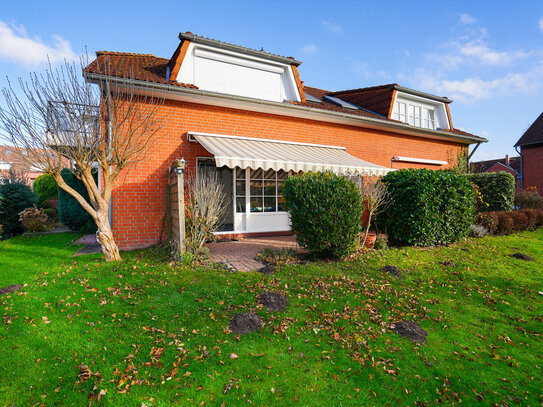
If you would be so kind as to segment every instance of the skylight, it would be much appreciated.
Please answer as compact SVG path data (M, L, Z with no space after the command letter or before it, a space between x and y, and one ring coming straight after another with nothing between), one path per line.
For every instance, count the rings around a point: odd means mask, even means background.
M322 100L321 100L310 94L306 93L305 92L306 101L316 103L322 103Z
M354 110L358 110L360 108L359 107L355 105L338 98L330 96L325 95L323 98L325 100L342 107L345 108Z

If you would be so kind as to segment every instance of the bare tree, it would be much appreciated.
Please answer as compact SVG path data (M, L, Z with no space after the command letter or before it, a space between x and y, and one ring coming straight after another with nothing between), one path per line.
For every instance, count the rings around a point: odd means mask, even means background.
M362 241L359 242L360 247L364 247L368 236L371 223L375 216L386 207L388 200L388 193L386 185L380 181L377 177L356 175L351 177L358 187L363 198L368 217Z
M112 82L107 61L100 71L105 73L91 85L81 74L87 64L87 59L82 58L80 64L65 63L57 69L49 64L44 74L32 73L28 82L19 79L20 92L16 92L11 83L3 90L6 106L0 108L0 136L16 147L15 151L27 151L26 155L21 155L20 159L45 172L51 174L62 189L74 197L95 221L99 232L98 236L106 261L121 260L109 219L109 207L114 183L122 171L143 160L148 154L161 124L157 112L164 100L152 95L129 79ZM67 160L72 164L70 170L85 186L89 196L88 202L62 179L61 172ZM101 178L96 183L92 174L99 166Z
M213 238L213 234L223 223L228 205L228 198L226 194L222 183L218 176L217 172L211 169L206 170L202 168L197 177L192 175L188 183L188 188L189 200L186 207L186 245L188 250L194 254L198 255L202 254L206 242Z

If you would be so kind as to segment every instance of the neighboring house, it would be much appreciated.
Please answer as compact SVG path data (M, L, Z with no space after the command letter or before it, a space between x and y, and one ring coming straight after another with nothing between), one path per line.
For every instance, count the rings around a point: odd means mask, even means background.
M520 147L521 165L521 189L527 189L535 186L539 193L543 195L543 112L515 144L516 150Z
M467 152L470 145L488 140L454 128L449 109L451 100L406 88L396 84L332 92L303 85L296 68L302 63L294 59L197 36L188 32L180 34L180 43L170 60L152 55L101 51L84 72L87 81L100 84L106 78L115 86L143 86L150 91L159 92L166 98L161 113L165 120L156 140L157 149L142 163L128 172L116 182L113 193L111 219L116 239L123 250L156 244L163 234L166 211L166 187L169 167L182 157L186 160L187 173L192 174L202 167L216 168L230 197L224 234L241 236L286 233L291 229L281 193L284 180L291 172L331 170L381 176L394 169L407 167L441 169L454 165L459 152Z
M510 157L507 154L504 158L474 162L470 163L471 172L476 173L508 172L514 176L516 181L516 190L520 190L520 186L521 182L520 173L521 161L520 156L516 157Z
M0 145L0 178L7 176L11 170L22 175L27 179L30 186L31 186L37 177L43 174L41 170L29 164L21 158L18 152L20 149L10 146ZM26 149L22 149L22 155L28 155L28 151Z

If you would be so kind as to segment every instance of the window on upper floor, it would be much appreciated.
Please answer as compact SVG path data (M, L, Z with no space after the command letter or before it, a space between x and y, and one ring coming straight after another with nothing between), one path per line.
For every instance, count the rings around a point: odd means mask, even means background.
M414 126L431 129L435 129L435 115L434 110L415 103L408 103L397 101L392 118L394 119Z

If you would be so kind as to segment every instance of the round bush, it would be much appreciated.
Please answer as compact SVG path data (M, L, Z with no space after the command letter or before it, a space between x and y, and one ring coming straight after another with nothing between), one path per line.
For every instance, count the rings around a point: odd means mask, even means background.
M19 218L19 213L34 205L35 201L35 197L29 186L18 182L10 182L6 183L0 184L0 223L2 226L0 233L1 239L6 239L23 233L25 230Z
M468 179L464 176L455 174L451 171L435 171L424 169L403 169L389 173L381 179L388 187L390 201L388 206L379 216L379 224L385 227L390 243L398 245L408 245L427 246L452 243L468 235L470 226L474 220L474 192Z
M292 229L297 232L297 239L300 245L307 248L311 253L319 257L341 257L347 255L353 251L358 241L361 228L361 219L364 209L361 195L354 182L344 177L328 172L323 173L307 173L290 177L286 180L283 192L287 208L291 217Z
M49 200L58 199L58 188L57 184L52 175L48 174L43 174L38 177L34 182L33 187L34 192L39 203L42 204Z

